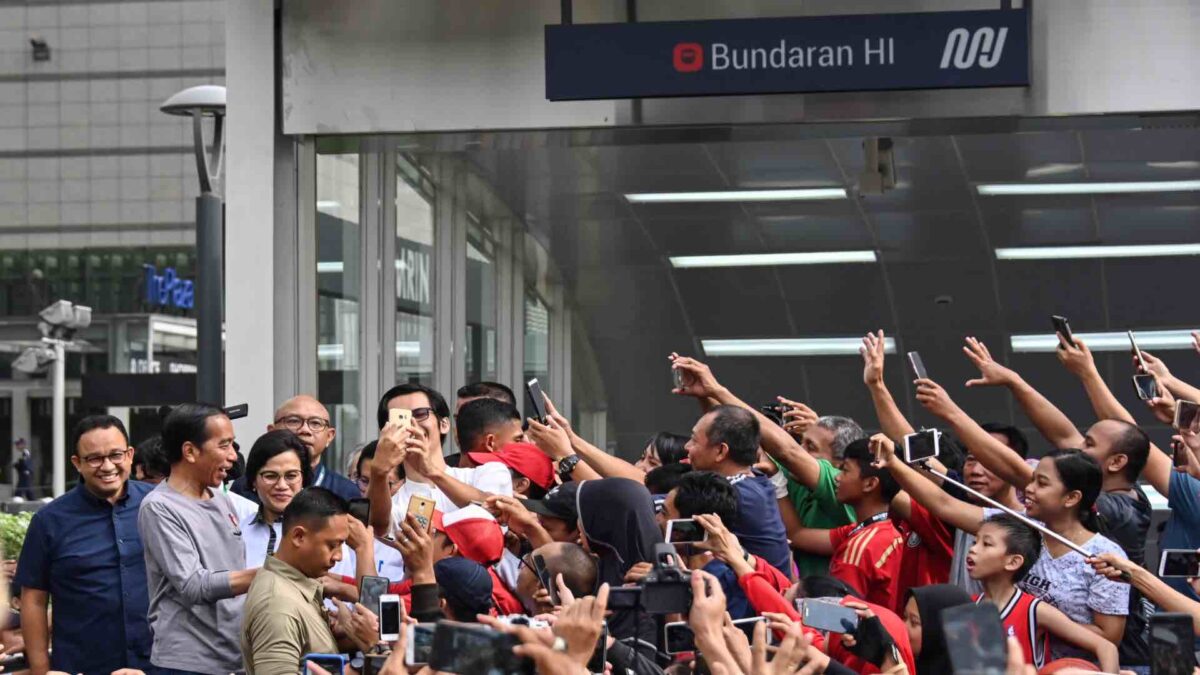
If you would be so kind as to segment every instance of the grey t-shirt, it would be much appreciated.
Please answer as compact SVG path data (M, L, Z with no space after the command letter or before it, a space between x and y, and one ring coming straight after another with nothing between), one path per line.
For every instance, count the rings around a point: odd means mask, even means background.
M242 671L240 636L244 596L233 597L229 572L245 569L245 554L239 524L232 503L225 494L214 490L210 499L198 500L179 493L164 481L145 497L140 508L138 526L145 552L147 578L150 596L148 617L153 636L151 662L158 667L205 673L224 674Z

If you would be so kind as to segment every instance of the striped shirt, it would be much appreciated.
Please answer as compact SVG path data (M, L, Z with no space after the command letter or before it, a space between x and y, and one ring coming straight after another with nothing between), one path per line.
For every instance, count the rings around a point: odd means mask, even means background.
M904 538L885 512L863 522L830 530L830 539L834 552L830 567L830 574L842 580L858 591L866 600L901 613L903 609L897 607L902 601L900 589L902 559L904 554Z

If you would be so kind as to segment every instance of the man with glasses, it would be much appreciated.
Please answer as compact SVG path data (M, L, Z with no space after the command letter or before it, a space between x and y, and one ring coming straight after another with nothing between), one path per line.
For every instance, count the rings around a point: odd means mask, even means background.
M150 671L151 634L147 619L148 601L145 561L137 525L139 506L154 486L129 479L133 454L122 421L109 415L94 415L83 418L73 430L75 454L70 458L81 479L74 488L36 512L29 527L13 582L21 588L22 624L29 669L37 675L51 671L108 673L125 668ZM54 605L53 630L49 627L47 607L52 598Z
M331 469L321 464L321 457L336 436L336 428L332 425L327 408L312 396L299 395L285 401L276 411L273 424L267 426L267 430L286 429L295 433L308 448L313 475L312 486L325 488L342 498L348 500L360 497L360 491L354 482ZM257 501L257 495L244 476L233 483L232 490L243 497Z

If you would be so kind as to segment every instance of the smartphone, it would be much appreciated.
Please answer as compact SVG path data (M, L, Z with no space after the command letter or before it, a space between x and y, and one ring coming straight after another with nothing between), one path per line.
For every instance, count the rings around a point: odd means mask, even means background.
M708 532L697 522L691 518L685 519L673 519L667 521L665 538L667 542L672 544L699 543L707 540Z
M928 375L922 360L918 352L912 351L907 353L910 364L916 376L916 379L928 379Z
M664 629L664 652L671 654L676 654L695 651L694 633L686 621L666 623Z
M797 609L805 626L818 630L839 633L851 633L856 630L859 622L859 617L855 610L830 600L814 598L797 600Z
M1152 374L1134 374L1132 378L1139 399L1144 400L1149 400L1159 396L1159 392L1157 382Z
M412 414L411 410L399 408L391 408L389 411L389 423L395 425L402 427L410 426L412 423Z
M309 674L313 672L306 665L310 662L323 669L332 675L342 675L347 664L347 659L345 655L336 654L310 653L303 656L300 664L304 673Z
M1158 577L1168 577L1191 578L1200 577L1200 553L1194 550L1186 549L1164 549L1161 553Z
M349 514L361 522L365 526L370 528L370 503L369 499L363 498L349 500Z
M674 389L678 389L683 387L683 372L676 368L672 367L671 370L673 379Z
M604 673L606 669L607 659L607 651L609 632L607 622L602 622L602 630L593 654L586 667L588 673Z
M610 588L609 600L607 608L610 610L625 610L638 608L640 604L642 588L636 587L628 587Z
M428 663L432 649L436 623L421 623L417 624L410 624L406 627L407 632L405 664L409 666L419 666Z
M401 617L400 596L395 594L384 594L379 597L378 606L379 640L390 643L399 639L402 622Z
M945 639L954 675L1006 675L1007 649L1006 635L996 607L990 603L977 605L972 603L943 609L941 614Z
M369 609L374 610L378 608L380 598L387 593L389 584L389 579L381 576L363 576L360 582L359 591L359 603Z
M531 660L512 654L512 648L521 642L515 635L500 632L483 625L447 621L438 621L434 633L433 644L428 663L431 670L462 675L475 675L483 673L490 675L534 675L534 665Z
M1150 671L1152 675L1192 675L1197 665L1194 647L1195 638L1192 617L1184 613L1158 613L1150 617L1150 641L1151 660Z
M1053 326L1056 332L1062 335L1066 342L1071 346L1076 346L1067 318L1059 315L1052 315L1051 318Z
M755 624L762 622L769 622L766 616L756 616L735 620L731 623L746 635L748 641L753 645ZM774 635L769 629L767 633L769 644L775 644Z
M531 378L526 385L526 392L528 401L530 405L528 416L533 418L544 424L548 421L548 415L545 403L545 398L537 378Z
M1181 400L1177 400L1174 423L1174 427L1179 430L1188 429L1195 431L1200 430L1200 404L1191 401Z
M410 496L407 513L414 515L422 527L428 532L436 505L436 501L417 495Z
M1171 442L1171 446L1173 453L1173 465L1176 467L1187 467L1189 463L1188 450L1182 442L1173 438Z
M904 439L904 452L903 459L905 463L909 464L938 456L940 452L940 446L941 432L936 429L927 429L912 434L906 435Z
M544 558L541 554L533 553L531 557L533 569L541 584L548 592L551 603L556 606L560 605L560 600L556 583L547 569L545 563Z
M1141 368L1141 372L1147 372L1144 360L1141 351L1137 344L1132 330L1128 330L1127 334L1131 344L1131 347L1140 368Z

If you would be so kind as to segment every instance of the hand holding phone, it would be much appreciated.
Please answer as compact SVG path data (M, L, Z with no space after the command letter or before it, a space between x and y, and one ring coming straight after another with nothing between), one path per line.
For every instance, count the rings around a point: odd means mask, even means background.
M1164 549L1161 553L1158 576L1162 578L1193 578L1200 577L1200 553L1190 549Z
M367 528L371 528L370 519L370 503L369 499L361 498L349 500L349 515L360 521Z
M832 600L821 598L810 598L796 600L797 609L801 616L802 623L806 626L817 630L835 633L852 633L857 629L859 622L859 616L853 608L844 606Z
M1066 317L1056 315L1052 315L1051 320L1056 332L1062 336L1062 340L1065 340L1066 344L1073 347L1077 346L1074 340L1069 323ZM1063 344L1060 341L1060 346Z
M384 594L379 597L377 617L379 622L379 639L384 642L391 643L399 639L402 624L401 601L400 596L395 594Z
M667 521L665 536L666 541L671 544L692 544L707 541L708 533L695 519L688 518L686 519L673 519Z
M411 426L413 418L411 410L400 408L389 408L389 423L402 428Z
M561 602L556 584L546 566L544 558L541 554L533 553L531 557L534 571L541 585L547 590L551 604L557 607Z
M911 351L907 353L910 364L915 375L915 379L929 379L926 369L919 353L915 351Z
M545 398L537 378L532 378L526 384L526 389L527 401L530 405L528 412L529 417L536 420L540 423L547 424L549 419Z
M987 604L968 604L942 609L943 630L953 673L970 673L974 675L1005 675L1007 668L1007 644L1006 635L995 605Z
M903 459L905 463L909 464L936 457L940 454L940 448L941 432L936 429L927 429L904 436L904 454Z
M406 628L407 632L405 662L406 666L421 666L429 662L432 650L436 623L421 623L417 624L408 624Z
M418 521L423 528L428 531L431 524L434 511L436 506L436 502L430 499L417 495L410 496L407 513L415 516Z

